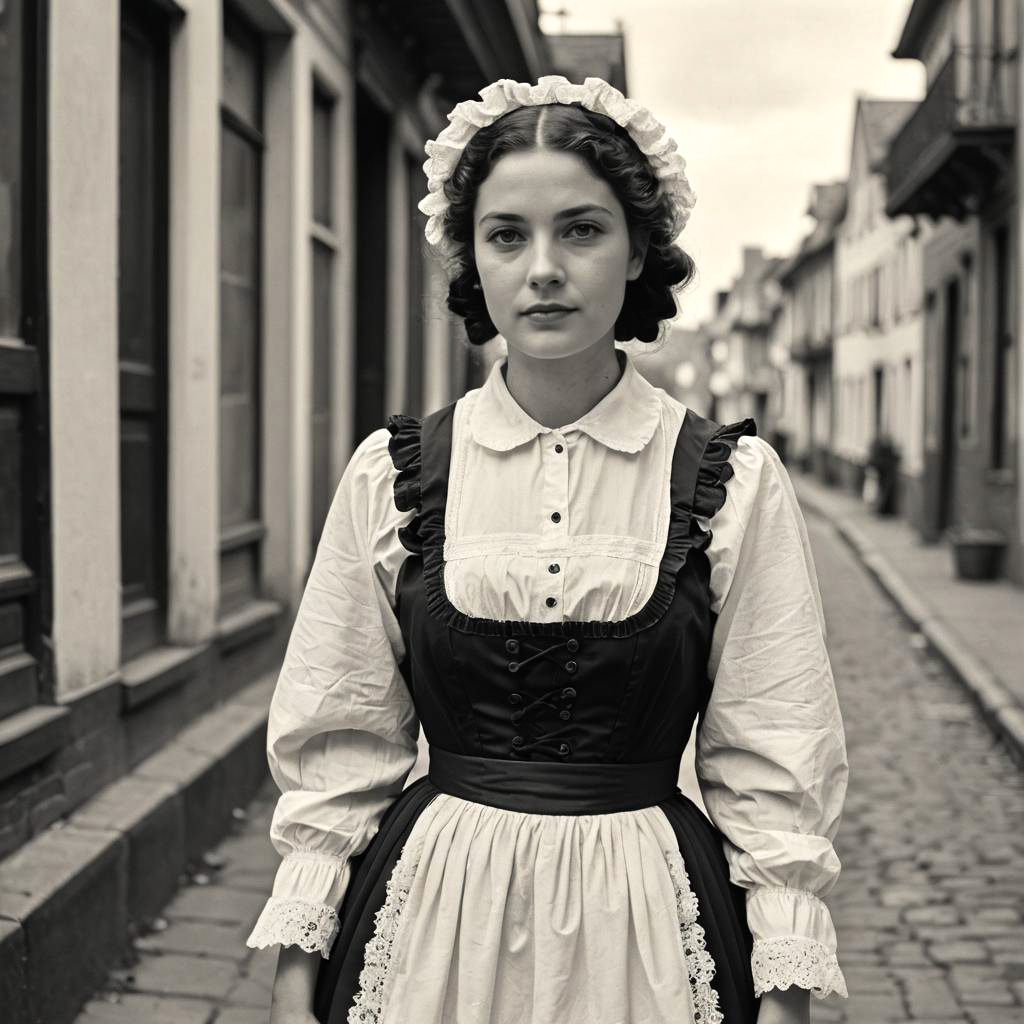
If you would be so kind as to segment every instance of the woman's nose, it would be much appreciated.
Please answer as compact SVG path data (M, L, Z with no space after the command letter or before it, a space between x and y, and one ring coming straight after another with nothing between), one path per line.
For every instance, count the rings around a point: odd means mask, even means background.
M529 285L535 288L564 282L564 271L558 258L554 245L548 240L538 238L533 247L532 256L529 267L528 276Z

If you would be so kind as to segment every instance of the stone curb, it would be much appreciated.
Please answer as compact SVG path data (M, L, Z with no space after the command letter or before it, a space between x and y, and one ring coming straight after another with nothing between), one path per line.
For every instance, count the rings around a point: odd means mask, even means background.
M186 865L228 833L234 808L248 803L267 777L265 746L267 712L277 673L269 673L188 725L163 748L91 798L64 821L35 837L0 863L0 1002L4 1024L68 1024L124 955L140 923L157 913L175 891Z
M830 524L853 552L907 619L925 638L932 649L946 664L977 705L987 725L1005 745L1018 767L1024 768L1024 709L1013 694L1007 690L996 674L981 664L969 648L949 631L942 621L929 612L914 590L858 528L843 517L830 511L797 484L796 489L800 503Z

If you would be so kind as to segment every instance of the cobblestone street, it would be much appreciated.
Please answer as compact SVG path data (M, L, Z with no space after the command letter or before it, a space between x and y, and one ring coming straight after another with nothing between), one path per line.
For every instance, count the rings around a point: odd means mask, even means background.
M807 514L826 607L830 648L846 726L851 766L850 789L838 845L844 873L828 898L839 932L840 959L850 988L850 999L812 1000L815 1024L888 1024L894 1022L988 1024L1020 1024L1024 1015L1024 786L1010 758L996 743L961 688L926 650L827 524ZM137 941L138 963L116 973L80 1018L80 1024L117 1024L142 1020L156 1024L238 1024L265 1021L276 956L274 949L251 955L243 941L268 891L277 859L265 836L275 790L267 787L238 824L237 834L221 845L167 908L157 930Z
M974 1024L1021 1024L1024 1010L1024 783L1008 755L997 745L963 691L901 621L854 558L820 519L807 515L829 626L829 646L845 721L851 765L850 788L837 847L844 871L828 899L838 927L840 954L851 998L815 1004L815 1020L869 1024L904 1021L965 1021Z

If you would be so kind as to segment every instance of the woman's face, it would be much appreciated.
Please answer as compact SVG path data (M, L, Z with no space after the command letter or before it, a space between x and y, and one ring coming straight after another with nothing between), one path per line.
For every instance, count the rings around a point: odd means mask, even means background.
M626 282L640 275L644 254L632 254L624 210L607 182L593 173L582 158L562 151L541 149L509 153L500 158L478 190L474 211L475 259L489 316L510 347L534 358L562 358L614 339L614 324L623 305ZM557 304L568 309L548 314L527 311L534 305Z

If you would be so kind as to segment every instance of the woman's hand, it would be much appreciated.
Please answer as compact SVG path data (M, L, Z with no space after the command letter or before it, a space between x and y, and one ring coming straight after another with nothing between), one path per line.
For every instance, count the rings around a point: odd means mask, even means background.
M281 947L279 954L273 989L270 1024L319 1024L312 1011L313 995L321 959L320 953L307 953L298 946Z
M810 991L791 985L787 990L771 989L761 995L757 1024L810 1024Z

